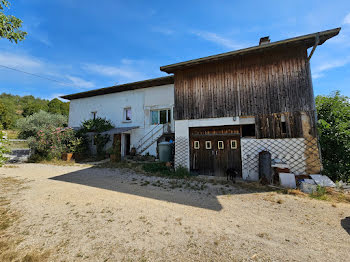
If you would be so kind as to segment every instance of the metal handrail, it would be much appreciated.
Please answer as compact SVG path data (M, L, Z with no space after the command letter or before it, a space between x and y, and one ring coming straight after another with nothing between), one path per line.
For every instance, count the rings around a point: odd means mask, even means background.
M145 135L139 140L139 143L136 149L138 149L144 144L151 138L153 138L153 136L156 132L157 133L161 130L163 129L161 128L160 128L154 133L154 130L160 126L164 124L158 124L154 127ZM148 137L145 141L143 141L150 133L151 135L151 137Z

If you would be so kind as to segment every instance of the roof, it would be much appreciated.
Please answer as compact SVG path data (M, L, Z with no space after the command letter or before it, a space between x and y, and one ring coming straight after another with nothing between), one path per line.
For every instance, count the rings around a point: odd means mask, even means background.
M127 91L139 89L144 88L159 86L169 84L173 84L174 80L173 75L169 76L168 76L151 79L135 82L118 85L88 91L84 92L76 93L68 95L61 96L61 98L71 100L96 96L114 93Z
M168 65L160 67L160 70L169 73L173 73L177 70L181 69L195 65L221 60L228 59L240 55L245 55L250 53L259 52L274 48L276 47L292 45L303 45L308 48L315 45L317 36L319 37L318 45L322 45L325 41L337 35L341 29L340 27L333 29L319 32L287 39L275 42L267 43L265 44L247 48L220 54L182 62Z

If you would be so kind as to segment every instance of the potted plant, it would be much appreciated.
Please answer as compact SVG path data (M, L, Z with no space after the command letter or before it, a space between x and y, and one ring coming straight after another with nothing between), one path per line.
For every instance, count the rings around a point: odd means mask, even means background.
M81 144L81 138L73 137L69 142L67 146L67 152L64 152L62 155L62 160L67 161L71 161L73 158L73 154L75 154L78 150L78 149Z

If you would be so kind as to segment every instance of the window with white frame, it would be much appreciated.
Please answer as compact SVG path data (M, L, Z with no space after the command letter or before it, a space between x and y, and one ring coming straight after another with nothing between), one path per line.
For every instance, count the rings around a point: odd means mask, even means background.
M132 114L131 107L127 107L129 108L124 108L124 113L123 120L126 121L131 121L132 119Z
M163 124L170 123L171 121L171 109L164 109L160 110L151 110L151 123L152 125Z
M224 142L222 141L218 141L218 149L224 149Z
M231 140L230 142L231 146L231 149L237 149L237 140Z
M212 149L212 146L211 141L205 141L205 148L208 149Z
M194 141L194 149L200 149L200 142L198 141Z

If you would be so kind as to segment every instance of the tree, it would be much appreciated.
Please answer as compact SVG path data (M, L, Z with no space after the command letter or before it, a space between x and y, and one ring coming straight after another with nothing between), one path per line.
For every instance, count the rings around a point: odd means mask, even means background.
M10 106L0 101L0 122L1 126L5 129L8 129L12 127L16 120L16 117L14 113L13 112L13 108Z
M68 116L69 112L69 103L62 102L62 101L57 98L53 98L48 104L48 112L52 113L65 115Z
M20 30L22 26L22 20L14 16L10 15L5 15L4 12L4 8L9 8L10 4L9 1L5 0L0 0L0 38L5 38L11 41L16 43L20 41L24 40L27 33L21 30Z
M51 100L48 104L48 112L56 114L61 114L61 103L64 103L59 100L60 99L55 98Z
M23 109L22 115L25 117L32 115L35 113L37 113L42 110L43 111L47 111L47 106L39 104L39 103L32 102L32 103L27 104Z
M318 120L318 127L322 157L324 169L324 173L334 180L350 181L350 98L342 95L338 91L329 96L316 96L316 105Z
M19 119L17 122L17 126L20 132L19 135L20 138L26 139L29 137L36 136L37 132L42 129L45 128L50 128L48 127L57 128L66 127L67 125L67 117L59 114L52 114L47 112L41 111L38 112L25 118Z

